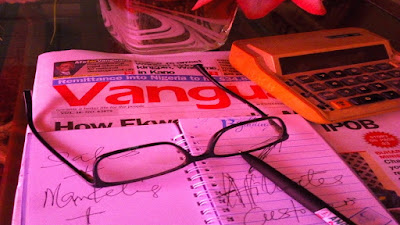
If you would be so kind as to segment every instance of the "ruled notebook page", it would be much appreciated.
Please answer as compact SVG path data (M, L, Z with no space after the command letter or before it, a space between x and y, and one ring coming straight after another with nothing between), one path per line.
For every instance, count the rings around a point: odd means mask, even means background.
M304 119L297 115L282 115L281 117L284 121L288 129L289 139L278 145L269 152L264 160L291 179L303 186L339 211L357 224L397 224L386 210L335 152L311 127ZM258 171L250 170L250 166L239 156L207 159L194 165L202 176L193 177L199 181L197 187L199 195L209 197L208 209L203 211L210 221L226 224L325 224L323 221L283 192L266 178L261 175ZM208 141L212 135L226 124L232 123L235 119L204 118L206 119L180 119L181 128L186 136L186 140L194 155L198 155L205 151ZM260 154L257 152L252 155Z

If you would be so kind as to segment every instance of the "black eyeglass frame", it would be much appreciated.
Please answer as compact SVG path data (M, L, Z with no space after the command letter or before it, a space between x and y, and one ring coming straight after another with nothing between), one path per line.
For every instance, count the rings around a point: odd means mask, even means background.
M265 145L244 152L249 153L273 146L288 139L289 135L288 136L286 125L280 117L269 116L251 103L222 85L209 74L201 64L196 64L194 67L218 87L237 99L249 106L261 115L261 117L237 123L226 127L216 132L209 140L206 151L202 154L197 156L192 155L181 146L171 142L156 142L112 151L101 155L96 158L93 169L93 176L92 176L84 171L77 168L53 148L40 134L37 130L33 122L32 109L32 100L31 91L28 90L24 91L25 105L28 125L32 132L39 141L62 162L64 163L94 187L105 187L131 183L163 175L180 169L194 162L203 160L209 158L213 158L228 157L241 154L240 152L226 155L219 155L215 154L214 149L216 143L223 133L233 128L251 123L269 120L270 124L278 126L281 131L281 137L274 141ZM171 145L177 148L185 156L186 161L177 167L149 176L118 182L105 182L99 177L98 168L100 161L107 157L125 152L148 147L156 146L158 145Z

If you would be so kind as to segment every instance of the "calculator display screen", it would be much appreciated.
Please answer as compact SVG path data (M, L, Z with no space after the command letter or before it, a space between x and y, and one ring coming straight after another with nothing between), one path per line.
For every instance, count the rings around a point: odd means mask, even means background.
M354 64L374 61L381 60L389 58L385 47L382 43L378 45L369 46L347 49L338 50L325 52L309 54L297 56L285 57L279 59L282 71L282 75L314 70Z

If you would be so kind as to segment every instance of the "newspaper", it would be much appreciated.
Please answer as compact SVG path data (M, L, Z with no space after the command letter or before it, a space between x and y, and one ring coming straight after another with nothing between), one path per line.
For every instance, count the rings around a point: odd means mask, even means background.
M389 210L399 218L400 210L400 122L398 121L400 117L400 111L397 111L389 113L332 124L312 124L314 128L346 161L360 176L379 198Z
M225 86L242 96L269 114L291 113L290 109L279 101L232 68L228 60L229 52L203 52L156 56L149 56L126 54L116 54L79 50L63 51L45 53L39 56L33 91L33 118L39 131L105 128L109 127L169 123L176 121L180 118L199 117L244 116L255 114L253 110L243 103L233 98L217 87L192 67L195 64L203 64L207 71Z

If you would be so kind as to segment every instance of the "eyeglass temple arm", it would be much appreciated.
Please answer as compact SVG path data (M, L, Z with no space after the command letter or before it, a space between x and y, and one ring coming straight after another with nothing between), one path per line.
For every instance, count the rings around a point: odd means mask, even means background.
M33 121L32 112L32 99L31 92L30 90L26 90L23 92L24 96L25 108L26 112L28 125L32 132L41 143L52 153L61 161L64 163L88 182L94 185L94 181L92 176L81 170L80 170L72 164L67 160L53 148L50 144L46 142L42 136L39 133L34 125Z
M248 105L250 107L256 111L261 115L264 117L265 117L269 116L266 114L257 107L245 99L227 88L219 83L219 82L208 73L202 64L195 64L194 67L196 69L203 75L206 77L218 87L228 93L233 97Z

